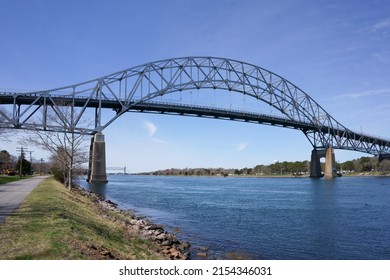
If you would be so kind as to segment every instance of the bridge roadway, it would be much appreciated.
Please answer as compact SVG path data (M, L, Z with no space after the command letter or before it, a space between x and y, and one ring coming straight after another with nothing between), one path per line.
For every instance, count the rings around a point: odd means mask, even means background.
M290 119L286 117L276 116L232 109L223 109L215 107L185 104L151 101L145 102L133 101L126 105L126 112L137 112L178 115L239 121L251 123L270 125L300 130L307 134L307 132L319 132L340 138L344 138L351 141L360 143L364 142L367 145L353 144L347 149L343 143L347 140L341 140L333 147L368 153L386 158L390 157L388 152L390 145L390 140L353 131L343 127L337 128L324 125L319 126L311 122L307 122ZM117 112L123 111L123 105L115 99L109 100L102 100L83 97L74 97L70 95L56 95L44 96L41 92L20 94L22 93L0 92L0 104L17 105L35 105L37 106L63 104L74 104L75 107L100 108L112 109ZM380 148L373 149L373 145ZM384 153L380 150L387 151Z
M301 122L286 118L263 114L258 114L240 110L224 109L213 107L194 105L185 105L176 103L158 102L152 102L133 102L128 105L128 112L140 112L151 113L172 114L186 116L191 116L240 121L263 124L274 125L289 128L305 130L312 130L317 127L309 123ZM23 95L11 93L0 93L0 104L6 104L29 105L34 104L38 106L51 105L74 102L74 107L100 108L98 107L120 111L123 105L116 100L109 100L89 99L80 97L75 98L64 96L51 96L48 98L39 94L28 93ZM329 130L323 129L327 132Z

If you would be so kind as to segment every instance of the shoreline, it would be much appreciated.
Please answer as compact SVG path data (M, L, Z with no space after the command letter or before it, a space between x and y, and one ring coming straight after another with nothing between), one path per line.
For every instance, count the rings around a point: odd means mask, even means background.
M160 247L160 251L166 259L175 260L190 260L190 252L191 244L187 241L184 242L177 239L174 234L165 230L163 226L154 223L147 219L135 215L133 211L120 209L116 203L106 199L95 193L77 185L71 189L77 193L92 200L93 202L103 213L107 212L120 213L112 221L125 228L128 233L137 237L144 238L153 242ZM112 218L108 214L106 218Z
M250 253L242 250L219 250L211 245L207 242L195 242L192 238L185 234L183 239L177 238L176 233L182 233L181 228L176 226L167 224L163 225L152 221L149 217L138 213L136 209L124 209L119 207L118 204L106 198L102 194L96 193L79 185L77 185L71 189L74 192L78 191L81 195L90 197L90 200L103 211L117 212L127 216L131 221L118 219L118 222L121 226L130 227L130 231L135 230L137 235L141 238L145 238L153 242L162 248L161 252L169 259L174 260L252 260L253 258ZM162 241L159 236L160 233L168 235Z
M310 178L309 174L299 175L286 174L268 175L231 175L225 176L217 175L211 176L213 175L161 175L147 174L140 173L136 174L127 174L124 176L144 176L167 177L186 177L193 178L191 177L198 178L236 178ZM355 172L351 173L342 173L342 177L390 177L390 173L380 174L382 173L366 172ZM111 176L125 175L123 174L108 174ZM312 179L317 179L316 177ZM323 177L318 177L321 178Z
M200 260L227 259L233 260L242 259L252 259L249 255L244 252L232 252L228 251L221 254L221 252L216 252L207 245L192 244L188 241L183 242L176 237L174 232L164 229L172 227L169 225L160 225L149 220L149 218L138 214L134 209L123 210L115 203L99 194L79 186L73 188L74 192L77 189L82 195L91 197L95 204L104 211L109 211L121 213L127 216L128 219L120 219L116 220L120 225L126 227L129 232L133 232L135 235L149 240L161 247L161 252L167 259L176 260ZM302 175L302 176L285 175L277 176L242 175L234 176L208 176L196 175L192 176L178 175L146 175L146 176L181 177L225 178L229 177L234 178L300 178L309 178L309 176ZM346 177L390 177L389 175L379 175L368 172L366 173L353 173L344 176ZM131 176L145 176L145 175L132 174ZM112 176L117 176L112 174Z

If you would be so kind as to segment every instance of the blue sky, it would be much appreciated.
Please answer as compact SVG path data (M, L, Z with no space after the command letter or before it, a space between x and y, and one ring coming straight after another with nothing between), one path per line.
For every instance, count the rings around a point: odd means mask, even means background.
M390 2L385 0L377 1L252 1L248 0L230 1L183 0L179 1L44 1L0 0L2 15L0 19L0 90L32 90L56 88L88 80L144 63L167 58L198 55L232 58L257 65L279 74L298 86L311 96L328 112L348 128L390 139ZM266 126L208 119L127 113L105 130L108 166L126 166L128 171L135 172L174 167L251 167L257 164L270 164L276 160L289 161L310 159L311 145L300 131ZM17 139L24 136L20 133L12 137L12 143L0 143L0 147L16 155ZM336 150L336 159L342 162L365 154ZM45 153L30 147L35 158L48 157Z

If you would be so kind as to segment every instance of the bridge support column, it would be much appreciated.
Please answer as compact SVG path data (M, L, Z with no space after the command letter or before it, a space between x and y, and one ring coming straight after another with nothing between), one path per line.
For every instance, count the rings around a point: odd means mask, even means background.
M333 148L329 147L326 151L325 164L325 178L330 179L331 179L337 176L336 163L335 156Z
M91 140L90 153L89 168L87 181L91 183L108 183L106 172L105 144L104 137L103 133L97 132Z
M324 154L323 150L321 150L313 149L312 152L311 156L310 169L310 177L315 178L317 178L322 177L321 168L320 158L324 156Z
M322 149L318 150L317 149L313 149L311 156L310 171L310 177L315 178L321 177L323 176L321 170L321 164L320 159L324 157L325 157L325 178L333 178L337 176L336 165L335 156L333 148L327 148L326 150Z

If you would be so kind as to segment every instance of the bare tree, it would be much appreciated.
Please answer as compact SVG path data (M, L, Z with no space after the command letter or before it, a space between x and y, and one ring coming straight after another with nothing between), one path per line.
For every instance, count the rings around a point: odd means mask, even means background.
M75 127L76 125L74 121L76 114L74 107L64 104L60 106L57 105L53 111L48 112L45 116L45 123L50 125L50 127L57 127L57 131L48 131L34 130L29 136L27 140L29 145L33 144L42 148L50 152L53 165L57 172L61 173L62 180L65 186L71 189L74 177L75 170L79 170L82 165L88 161L88 150L86 144L87 134L82 133L80 130L76 131Z
M0 142L6 142L10 140L8 139L9 133L9 129L4 128L2 125L5 120L5 115L6 117L7 113L4 109L0 109Z

